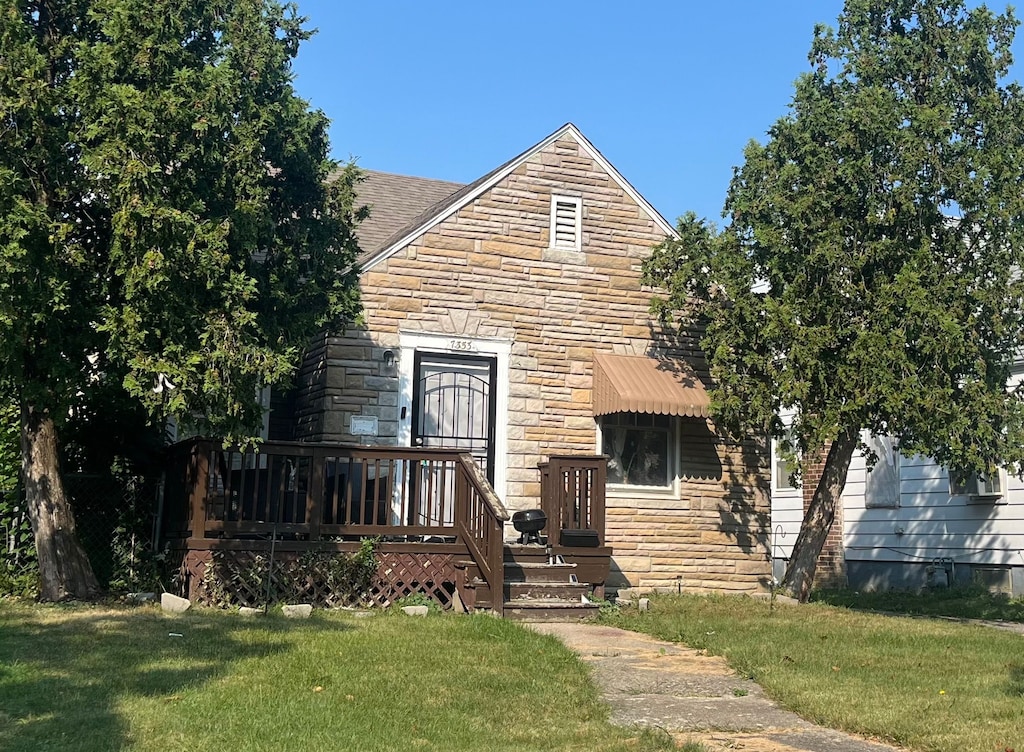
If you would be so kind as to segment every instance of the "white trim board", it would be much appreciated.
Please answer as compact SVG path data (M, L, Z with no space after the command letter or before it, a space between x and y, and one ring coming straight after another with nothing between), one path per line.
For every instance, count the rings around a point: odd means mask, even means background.
M494 489L503 504L507 496L509 373L510 357L512 344L511 340L422 332L400 332L399 409L398 444L405 447L411 446L412 400L415 352L426 352L441 354L494 356L496 360L495 408Z

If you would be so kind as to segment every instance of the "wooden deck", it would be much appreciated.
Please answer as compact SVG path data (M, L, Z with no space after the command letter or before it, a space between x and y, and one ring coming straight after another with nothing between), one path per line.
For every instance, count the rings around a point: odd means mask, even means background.
M240 568L256 566L268 556L284 566L311 552L354 551L366 537L376 539L379 565L371 598L383 606L413 592L424 592L447 606L487 607L501 614L506 598L490 598L489 593L508 594L506 536L513 537L508 513L472 457L455 451L287 442L263 442L257 452L223 448L219 441L196 439L172 447L165 494L162 537L181 558L182 590L195 597L215 551L236 559ZM611 553L604 545L604 503L605 457L553 456L539 467L543 495L538 504L548 515L547 537L564 561L580 558L593 588L603 588ZM258 593L240 593L240 600L257 598Z

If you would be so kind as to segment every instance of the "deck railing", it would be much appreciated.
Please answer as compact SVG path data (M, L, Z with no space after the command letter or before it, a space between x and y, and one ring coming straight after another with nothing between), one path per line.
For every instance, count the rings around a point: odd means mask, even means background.
M265 442L256 450L224 449L219 442L199 439L176 445L168 479L167 500L188 498L188 511L175 522L172 516L167 529L189 539L235 539L274 535L311 543L381 536L385 540L463 542L493 593L502 591L502 559L503 523L510 517L472 457L453 450L416 448L368 447L289 442Z
M480 468L467 453L459 457L455 502L459 531L492 594L492 609L501 614L503 605L504 575L504 551L503 522L508 519L508 515ZM505 513L502 518L498 509Z
M605 488L608 457L599 456L559 455L549 457L548 461L539 463L538 467L541 475L541 505L547 517L547 532L557 541L564 530L575 531L594 531L597 537L596 545L605 546Z

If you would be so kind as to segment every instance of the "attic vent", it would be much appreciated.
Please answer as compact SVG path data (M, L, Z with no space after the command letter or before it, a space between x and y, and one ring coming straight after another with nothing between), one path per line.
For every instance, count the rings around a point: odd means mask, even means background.
M581 250L581 210L582 200L578 197L552 196L551 211L551 247L577 250Z

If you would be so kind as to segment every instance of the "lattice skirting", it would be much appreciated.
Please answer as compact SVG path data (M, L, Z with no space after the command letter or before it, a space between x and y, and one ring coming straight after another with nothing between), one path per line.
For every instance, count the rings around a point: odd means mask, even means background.
M386 606L397 599L416 593L421 593L431 597L445 609L452 608L456 590L456 570L454 565L455 557L450 554L419 554L394 552L379 554L380 563L371 586L371 598L376 605Z
M300 555L293 552L278 552L274 557L272 578L269 590L271 603L310 603L317 607L364 606L386 607L398 599L417 593L431 597L444 609L452 608L456 597L455 555L450 554L391 552L384 550L376 553L378 565L366 592L351 593L324 578L310 575L309 568L301 566ZM178 570L176 581L179 592L201 605L263 607L268 598L267 577L270 571L269 555L265 552L196 550L185 552Z

